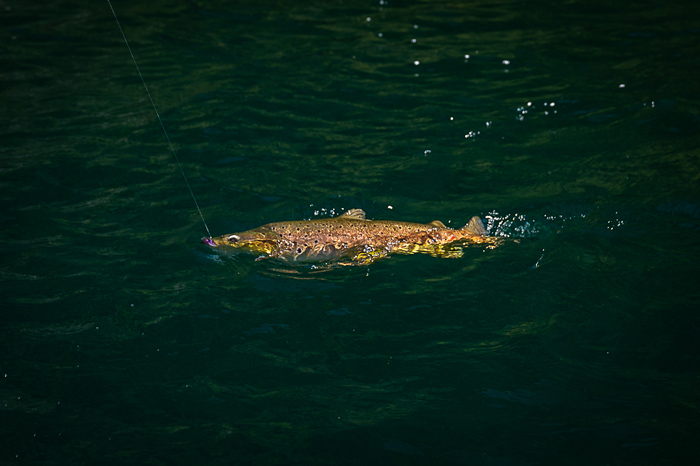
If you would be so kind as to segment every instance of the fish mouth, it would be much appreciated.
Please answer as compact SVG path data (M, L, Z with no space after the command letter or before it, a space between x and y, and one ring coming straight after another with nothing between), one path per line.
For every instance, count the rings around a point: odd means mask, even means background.
M201 242L213 248L219 249L223 252L228 252L233 249L237 252L251 252L269 255L276 253L279 246L277 240L270 235L255 231L232 234L215 237L205 237L201 238Z
M214 238L212 237L202 237L201 242L208 245L212 247L224 246L228 246L239 247L240 245L238 244L241 240L240 236L233 234Z

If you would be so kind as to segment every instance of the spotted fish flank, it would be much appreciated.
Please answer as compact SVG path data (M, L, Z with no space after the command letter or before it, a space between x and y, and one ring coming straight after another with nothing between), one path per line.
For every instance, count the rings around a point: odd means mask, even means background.
M216 248L233 248L260 254L258 259L273 258L301 262L332 260L347 257L357 263L367 263L391 253L427 253L435 256L452 257L461 256L461 246L467 243L490 243L494 240L487 236L481 219L475 216L462 229L453 229L436 220L426 224L406 222L367 220L364 210L354 208L335 218L270 223L248 231L211 238L203 238L202 242Z

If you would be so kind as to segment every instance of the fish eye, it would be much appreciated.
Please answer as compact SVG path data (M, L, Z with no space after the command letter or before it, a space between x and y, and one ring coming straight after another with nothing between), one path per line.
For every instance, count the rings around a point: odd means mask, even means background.
M235 242L240 240L240 237L236 235L231 235L227 237L226 240L231 242Z

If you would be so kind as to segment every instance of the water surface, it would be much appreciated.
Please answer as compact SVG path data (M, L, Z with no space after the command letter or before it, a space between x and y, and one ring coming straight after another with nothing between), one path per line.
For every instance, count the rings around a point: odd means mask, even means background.
M0 368L0 463L44 465L83 464L692 464L698 460L700 370L698 291L700 215L700 22L696 3L522 2L335 1L316 3L199 1L173 4L157 0L142 4L115 0L114 7L213 235L250 229L268 222L335 216L351 208L364 208L369 218L462 225L477 214L503 242L496 248L472 247L459 260L397 255L367 266L312 270L241 256L221 257L199 242L205 230L106 2L2 3L0 59L0 229L2 254Z

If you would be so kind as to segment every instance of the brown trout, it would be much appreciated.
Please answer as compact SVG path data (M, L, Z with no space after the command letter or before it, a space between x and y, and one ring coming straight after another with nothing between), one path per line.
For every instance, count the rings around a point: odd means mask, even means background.
M248 231L211 238L202 238L202 242L216 248L227 248L261 254L256 260L274 258L295 262L330 261L345 257L351 259L353 263L364 264L393 253L427 253L434 256L457 257L462 256L462 247L467 243L493 243L493 238L488 237L480 218L475 216L461 229L453 229L436 220L426 224L395 221L367 220L362 209L352 209L337 217L332 218L271 223Z

